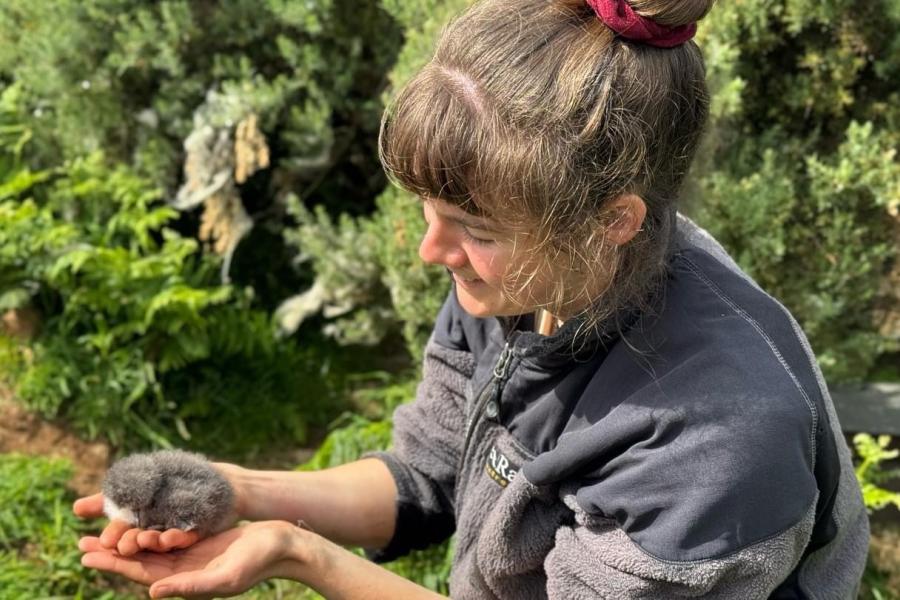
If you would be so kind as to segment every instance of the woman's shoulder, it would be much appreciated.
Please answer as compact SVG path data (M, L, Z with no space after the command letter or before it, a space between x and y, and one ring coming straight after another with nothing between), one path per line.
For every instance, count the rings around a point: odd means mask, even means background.
M675 560L695 560L726 554L799 523L814 504L825 473L838 468L826 404L830 401L803 334L787 310L739 270L723 251L688 242L682 242L673 259L663 302L657 314L643 316L608 353L577 400L555 448L524 467L524 474L535 483L583 482L577 498L587 513L615 517L624 531L649 553ZM829 445L827 454L818 445Z

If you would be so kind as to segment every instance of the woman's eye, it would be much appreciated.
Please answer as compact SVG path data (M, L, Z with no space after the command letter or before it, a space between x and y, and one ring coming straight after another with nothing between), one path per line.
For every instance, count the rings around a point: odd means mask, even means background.
M467 227L463 227L464 236L467 240L472 242L476 244L490 244L494 242L494 239L482 238L477 236L472 233Z

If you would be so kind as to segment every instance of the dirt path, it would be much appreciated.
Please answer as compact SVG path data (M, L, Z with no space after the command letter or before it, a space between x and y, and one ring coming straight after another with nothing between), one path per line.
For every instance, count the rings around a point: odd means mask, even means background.
M86 495L99 491L102 480L109 463L110 453L108 446L101 442L87 442L80 439L63 426L43 419L39 416L25 410L13 402L7 393L0 391L0 453L15 453L66 458L72 462L75 473L69 485L78 495Z
M74 434L62 423L45 420L39 415L29 412L13 401L7 391L0 389L0 453L16 453L67 458L73 463L75 474L68 486L80 496L97 492L112 458L111 450L106 443L84 441ZM256 456L242 462L243 466L260 469L292 469L306 461L314 454L316 448L287 448L271 450L264 455ZM325 434L314 432L313 439L320 442Z

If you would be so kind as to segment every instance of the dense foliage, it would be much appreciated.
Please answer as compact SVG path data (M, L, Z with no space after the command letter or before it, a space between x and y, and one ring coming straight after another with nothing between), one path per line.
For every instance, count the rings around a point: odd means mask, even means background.
M417 255L418 243L424 231L421 207L417 199L393 186L389 186L377 197L375 214L351 221L341 220L334 221L321 214L318 228L308 217L299 219L297 230L285 230L294 245L306 249L313 248L307 257L315 272L319 295L329 298L338 297L350 300L340 289L365 290L364 300L343 303L342 310L352 321L366 323L367 340L376 341L388 331L401 329L409 351L416 360L420 357L432 323L449 289L449 282L442 269L423 264ZM436 37L445 23L468 3L464 0L423 0L419 2L385 0L381 3L405 30L405 42L389 75L391 87L384 100L399 89L430 57ZM345 235L341 231L357 231L365 234L346 244L332 244L323 249L315 240L324 232L332 240ZM334 263L367 266L335 272ZM348 329L339 323L333 326L336 333Z
M869 434L861 433L854 436L854 444L859 460L855 473L862 489L863 497L866 507L871 511L879 510L891 504L900 510L900 492L892 491L881 486L886 482L900 476L900 469L895 469L886 468L886 464L900 455L900 450L889 448L892 439L884 434L875 438Z
M17 118L33 135L22 157L32 169L52 167L99 150L128 164L138 175L150 178L180 210L191 211L191 217L178 225L182 231L198 237L226 259L222 274L254 289L260 304L270 309L306 282L289 268L290 257L278 235L286 219L279 198L290 191L299 192L306 202L325 204L333 212L371 210L373 198L385 185L374 150L381 105L377 96L401 39L400 30L375 1L315 0L307 2L241 0L237 2L171 0L149 3L132 0L37 2L14 0L0 4L0 81L19 84L24 108Z
M268 315L252 306L252 291L219 284L215 259L199 254L197 241L182 236L170 227L177 214L161 202L159 190L124 167L109 167L98 153L53 169L34 172L7 155L7 173L0 173L0 305L4 310L27 308L42 317L41 331L17 353L7 351L4 367L21 401L48 416L63 416L89 437L104 436L118 446L171 445L176 439L221 454L250 451L272 441L302 442L310 419L315 419L330 396L323 352L275 340Z
M270 144L285 161L277 163L279 176L309 182L356 143L355 153L372 146L372 129L381 110L372 91L378 88L383 71L392 63L400 32L376 3L327 0L305 2L242 0L235 2L168 0L151 3L129 0L36 2L9 0L0 9L0 76L22 84L29 108L26 124L34 131L34 142L27 156L45 166L100 150L125 158L142 173L173 187L181 171L181 145L197 124L196 115L201 112L212 127L233 126L249 113L259 114Z
M900 133L900 3L890 0L861 4L847 0L825 3L808 0L750 0L738 3L718 3L699 39L707 54L710 80L714 90L713 119L702 162L696 173L696 199L691 205L696 218L713 232L765 289L783 301L798 318L817 352L821 366L831 381L899 376L900 324L897 308L900 303L900 161L897 154Z

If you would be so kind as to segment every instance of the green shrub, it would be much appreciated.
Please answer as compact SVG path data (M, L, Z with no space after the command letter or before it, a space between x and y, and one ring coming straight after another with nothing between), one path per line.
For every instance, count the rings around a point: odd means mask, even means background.
M285 229L284 234L289 244L297 248L303 261L312 264L316 280L309 290L284 302L276 314L282 329L292 333L306 318L321 312L327 319L323 332L343 343L378 344L391 333L399 330L414 361L419 361L432 325L449 288L449 280L443 269L422 263L416 251L424 229L420 203L408 194L390 187L377 200L377 211L369 217L352 218L346 215L334 220L321 207L313 214L293 198L288 206L297 223L296 227Z
M299 468L305 470L317 470L336 466L359 459L367 452L386 450L391 446L392 422L390 416L396 406L411 399L418 380L417 374L392 376L381 373L371 376L367 386L357 392L355 401L362 409L375 412L373 418L348 413L335 422L333 429L314 456ZM452 540L424 550L414 551L407 556L385 565L390 570L427 588L444 594L448 594L448 582L453 550Z
M355 161L368 161L380 108L373 95L401 40L398 29L375 2L350 2L346 0L313 0L303 3L274 0L203 1L171 0L149 3L133 0L63 0L51 3L8 0L0 6L0 79L19 82L26 98L25 124L35 132L28 157L44 168L99 150L122 157L140 172L173 189L181 170L182 144L195 126L195 112L206 112L214 126L230 121L232 129L248 112L260 115L261 127L279 158L280 177L306 188L352 154Z
M900 510L900 492L893 492L880 486L888 480L900 478L900 469L884 469L883 463L897 458L900 454L899 450L888 450L891 440L890 436L882 435L875 438L867 433L858 433L853 439L859 461L855 469L855 473L862 489L864 504L869 511L877 511L891 505Z
M197 243L169 228L177 213L161 203L159 191L124 167L110 168L97 153L52 171L33 173L23 167L0 184L0 301L5 309L29 304L43 315L42 333L33 340L16 378L16 393L28 406L48 416L62 416L91 438L102 435L118 446L169 445L190 440L192 445L220 455L256 449L278 441L303 442L308 421L320 417L332 394L326 349L312 340L307 347L276 339L266 314L253 307L252 293L218 283L217 261L199 253Z
M900 351L900 331L886 327L890 311L879 311L879 306L896 306L897 291L887 285L887 272L898 260L897 218L900 205L900 163L896 152L900 139L900 93L895 86L900 74L900 2L885 0L864 4L843 0L823 4L809 0L754 0L739 4L718 3L701 29L700 42L706 52L713 95L711 128L694 179L692 212L701 224L708 227L753 277L791 309L806 331L830 382L866 378L881 358Z
M367 338L352 341L379 342L386 333L400 329L414 363L419 360L435 317L449 289L449 281L442 268L423 264L418 255L418 246L425 229L419 201L413 196L390 185L377 197L375 214L354 220L329 218L322 212L313 219L294 210L298 226L284 230L290 244L307 251L306 257L315 274L314 292L321 298L342 298L341 311L350 317L329 325L332 333L340 337L342 332L354 329L356 323L366 323ZM468 3L464 0L403 2L382 0L383 7L405 30L405 42L389 75L391 86L385 101L430 58L436 38L445 23ZM342 293L344 289L366 290L355 297ZM314 241L324 237L333 242L325 246ZM339 269L342 264L353 265L352 269ZM358 269L359 264L365 264L367 269Z
M374 198L385 184L375 149L381 105L378 97L402 39L400 29L375 1L321 0L294 3L283 0L166 0L150 3L133 0L66 0L51 3L14 0L0 4L0 88L6 83L17 85L22 102L16 118L31 134L22 158L33 170L52 168L97 151L122 162L166 191L172 206L190 213L173 226L225 257L222 280L253 288L257 304L268 311L306 283L306 274L291 271L289 254L279 236L285 220L282 196L297 191L306 203L326 205L331 212L371 212Z
M881 486L886 482L900 478L900 469L885 469L885 463L897 458L900 453L896 450L888 450L892 439L888 436L882 435L876 438L868 434L862 433L855 435L853 440L858 460L855 469L855 473L861 487L865 506L870 513L881 510L891 505L900 510L900 493L891 491ZM863 593L860 597L871 598L875 600L892 600L898 597L896 589L891 589L899 574L886 571L883 565L879 565L877 547L873 544L869 557L863 579ZM895 552L891 552L892 563L896 565ZM889 538L882 540L880 544L890 544ZM881 535L890 535L883 531Z

